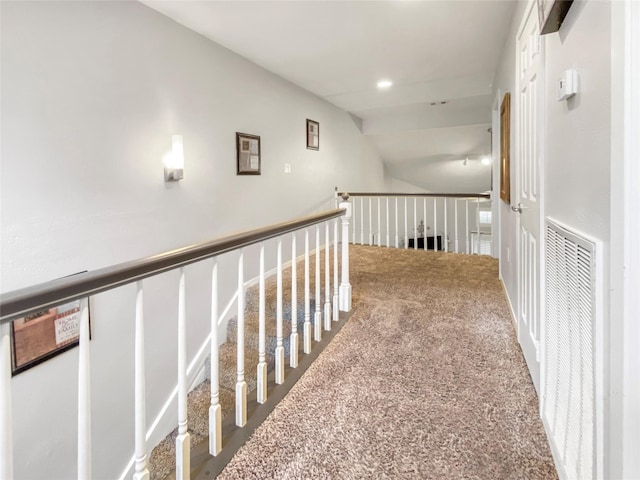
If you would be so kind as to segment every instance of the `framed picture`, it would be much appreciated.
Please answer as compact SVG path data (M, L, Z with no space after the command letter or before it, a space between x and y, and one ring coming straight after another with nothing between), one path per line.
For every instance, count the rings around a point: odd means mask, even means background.
M307 149L315 150L319 150L319 123L313 120L307 119L306 122L306 139Z
M540 29L540 35L556 32L559 30L574 0L537 0L537 4Z
M15 375L35 366L78 345L79 341L79 330L81 311L81 299L71 302L14 320L11 324L12 368L12 374Z
M237 175L261 175L261 145L259 136L236 132L237 162Z
M508 91L504 96L500 110L500 198L506 203L510 204L510 94Z

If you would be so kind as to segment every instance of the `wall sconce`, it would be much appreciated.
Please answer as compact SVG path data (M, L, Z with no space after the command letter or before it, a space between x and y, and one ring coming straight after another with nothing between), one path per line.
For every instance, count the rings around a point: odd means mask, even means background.
M182 135L172 135L172 151L166 154L163 160L164 166L164 177L165 181L178 181L183 179L184 160L183 143L183 139Z

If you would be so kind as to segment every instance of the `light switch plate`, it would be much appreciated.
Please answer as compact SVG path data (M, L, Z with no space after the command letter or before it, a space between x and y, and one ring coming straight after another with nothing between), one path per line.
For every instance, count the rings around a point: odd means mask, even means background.
M287 174L291 173L291 164L287 163L285 163L284 166L284 173Z

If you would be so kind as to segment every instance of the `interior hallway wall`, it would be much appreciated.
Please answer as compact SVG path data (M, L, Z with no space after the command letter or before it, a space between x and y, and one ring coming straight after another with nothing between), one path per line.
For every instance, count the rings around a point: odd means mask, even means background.
M137 2L2 2L1 7L2 142L1 151L1 290L6 291L162 252L236 231L280 221L328 207L335 187L346 185L359 190L381 190L388 183L381 158L348 114ZM135 288L127 287L92 298L92 373L94 477L117 478L133 452L133 327ZM70 478L75 476L77 387L77 348L13 378L16 478ZM171 273L145 280L145 302L148 424L154 419L176 383L176 345L177 273ZM208 333L209 263L187 268L188 355L191 359ZM262 136L262 176L236 176L235 131ZM161 159L170 148L171 134L184 135L185 179L176 183L164 183ZM229 272L221 287L221 306L225 305L235 284L235 254L221 259L221 273ZM305 149L305 121L308 117L320 123L320 151ZM257 272L256 255L248 251L246 279ZM284 175L284 163L291 164L292 174Z
M586 0L574 2L559 32L542 36L545 55L545 76L544 185L545 216L549 216L582 233L602 241L604 246L604 272L603 305L605 326L610 322L607 313L609 300L608 282L609 276L608 252L610 236L610 175L611 161L610 150L611 128L610 108L611 92L611 63L613 54L611 46L611 2ZM518 159L515 147L517 117L514 109L515 81L515 44L516 34L528 2L519 2L494 83L494 91L511 92L512 98L511 124L512 204L517 203L515 176ZM517 267L516 263L517 217L503 201L501 207L501 274L513 307L517 312ZM571 100L558 102L556 98L556 85L562 73L568 69L576 69L579 77L579 93ZM609 453L605 451L605 469L611 467ZM605 470L605 478L616 478L613 474ZM609 437L609 426L605 424L605 438Z

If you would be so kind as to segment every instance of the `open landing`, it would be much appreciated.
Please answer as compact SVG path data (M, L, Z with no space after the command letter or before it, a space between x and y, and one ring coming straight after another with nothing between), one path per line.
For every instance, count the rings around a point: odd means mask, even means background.
M351 278L354 313L324 351L224 469L218 479L257 478L403 478L552 479L557 477L543 428L538 415L538 401L517 341L509 308L498 278L497 261L488 257L356 246L351 249Z

